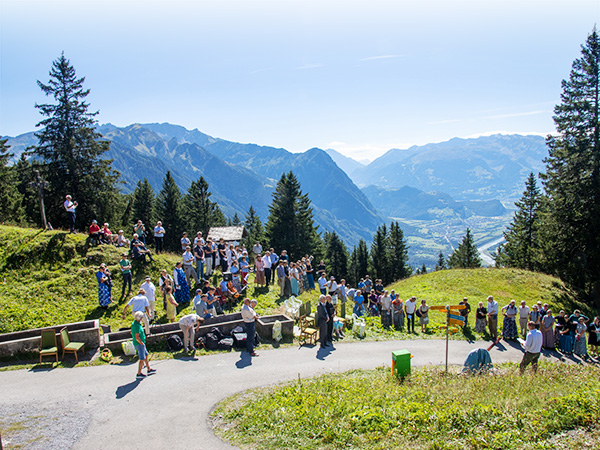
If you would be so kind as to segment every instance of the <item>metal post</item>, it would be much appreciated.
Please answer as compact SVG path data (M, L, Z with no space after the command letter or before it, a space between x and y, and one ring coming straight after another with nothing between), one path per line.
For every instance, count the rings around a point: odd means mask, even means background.
M42 223L44 230L48 229L47 221L45 212L44 199L44 188L47 184L47 182L42 180L39 171L35 170L34 172L36 177L35 181L31 183L32 186L37 187L39 192L40 210Z
M448 361L449 341L449 314L450 306L446 304L446 354L445 367L446 375L448 372Z

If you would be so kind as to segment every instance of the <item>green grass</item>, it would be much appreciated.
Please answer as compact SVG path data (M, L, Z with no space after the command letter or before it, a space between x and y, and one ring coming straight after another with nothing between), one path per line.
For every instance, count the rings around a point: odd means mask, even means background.
M434 368L414 370L412 376L403 383L390 376L389 367L368 371L353 371L334 376L330 374L307 380L299 380L274 387L246 392L230 398L219 404L212 416L218 435L243 448L254 449L374 449L404 448L438 450L443 449L500 449L597 448L600 436L596 428L600 420L600 388L597 381L598 371L597 367L542 363L537 375L519 376L516 364L502 365L499 371L502 376L494 375L467 377L452 375L446 377L440 369ZM576 440L578 434L583 436L581 445Z

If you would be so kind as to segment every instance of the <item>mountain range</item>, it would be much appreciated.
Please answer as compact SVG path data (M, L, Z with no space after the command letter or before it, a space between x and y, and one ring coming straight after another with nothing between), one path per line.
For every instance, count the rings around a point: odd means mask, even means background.
M542 170L546 150L543 138L538 136L498 135L473 139L455 139L445 142L392 150L366 165L331 150L313 148L301 153L293 153L281 148L238 143L212 137L197 130L189 130L178 125L151 123L120 127L110 124L98 125L98 131L112 143L106 157L114 160L113 167L121 173L123 193L132 193L138 180L146 177L157 193L161 188L165 173L169 169L183 193L201 175L207 180L214 200L218 202L225 215L231 217L236 212L242 219L251 204L261 219L266 222L275 185L284 172L293 171L312 202L316 222L322 231L335 230L351 249L361 238L370 241L377 226L392 219L399 220L410 245L411 264L418 266L424 263L432 268L438 251L450 252L466 226L470 226L481 244L497 240L510 220L512 204L521 196L527 174ZM33 132L8 139L16 159L26 147L38 143Z

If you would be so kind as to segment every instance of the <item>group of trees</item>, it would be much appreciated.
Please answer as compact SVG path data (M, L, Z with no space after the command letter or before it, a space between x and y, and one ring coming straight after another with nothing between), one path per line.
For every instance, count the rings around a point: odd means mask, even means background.
M535 177L532 173L526 183L526 190L517 205L518 209L511 224L505 233L506 243L499 250L497 261L501 265L542 271L559 276L565 282L593 307L600 308L600 57L600 38L595 27L582 47L581 57L575 60L568 80L563 80L562 85L561 103L556 106L554 118L557 133L547 138L549 156L545 159L546 171L540 174L544 192L540 192Z

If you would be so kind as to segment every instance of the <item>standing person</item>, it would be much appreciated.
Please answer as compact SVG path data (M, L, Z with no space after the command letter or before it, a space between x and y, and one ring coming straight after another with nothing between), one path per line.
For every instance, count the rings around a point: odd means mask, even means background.
M119 263L123 281L121 300L126 297L125 290L126 286L128 286L127 296L131 292L132 288L132 284L131 263L127 258L127 253L121 253L121 259Z
M416 333L415 332L414 328L415 322L416 298L417 297L413 296L405 302L405 310L407 322L407 332L411 332L412 327L412 333Z
M327 311L326 302L326 295L321 294L319 298L319 302L317 306L318 324L319 329L319 333L320 347L324 349L327 345L328 325L330 318Z
M152 282L150 276L146 276L144 282L141 286L142 289L144 289L149 305L149 319L150 323L153 323L155 319L156 313L155 311L156 289L155 285Z
M314 270L312 266L312 257L308 258L306 258L306 271L308 286L307 290L314 290L315 288L314 274Z
M284 297L285 291L285 281L286 277L284 265L284 261L280 259L276 272L280 289L280 297Z
M285 275L284 284L284 296L287 297L291 296L292 291L291 290L291 278L290 271L288 265L288 261L284 259L284 267Z
M555 322L555 319L550 309L548 309L545 314L541 321L540 328L543 338L543 347L547 349L555 349L554 333L553 326Z
M105 272L106 268L105 264L101 264L97 273L96 272L96 276L98 283L98 296L99 306L103 308L103 309L107 309L109 304L111 303L111 299L109 281L110 283L109 277L106 276Z
M381 324L386 327L390 326L391 318L391 304L392 300L387 290L384 290L380 300L381 308Z
M576 332L574 342L574 347L573 352L574 354L582 357L582 359L587 359L588 356L587 353L586 332L587 328L584 317L580 315L576 328Z
M322 271L318 280L319 289L322 295L326 295L327 293L326 289L327 283L326 274L323 270L323 273Z
M66 195L65 200L63 204L64 208L67 213L69 222L70 232L75 233L76 209L78 205L77 202L73 202L71 195Z
M505 340L515 339L518 337L518 333L515 319L517 315L518 311L515 302L515 300L511 300L510 303L502 308L504 315L502 335Z
M562 332L567 328L567 318L565 315L565 311L561 310L557 316L555 316L555 324L554 339L555 345L559 351L564 351L561 345L561 342L565 343L564 342L563 336Z
M539 325L541 320L541 314L540 314L538 305L534 304L533 303L532 309L530 312L529 316L529 320L534 322L537 328L539 329Z
M174 284L175 284L174 291L174 295L176 300L178 304L189 303L190 299L190 292L186 277L184 272L182 268L182 264L179 260L176 264L173 274Z
M289 275L291 290L291 294L295 296L299 296L299 280L298 271L295 263L291 262L290 264Z
M347 298L346 299L347 293L346 279L342 279L339 284L338 287L338 299L341 305L342 304L346 304Z
M369 275L367 275L365 276L364 285L364 290L366 294L366 298L369 297L373 287L373 283Z
M518 308L519 314L519 319L520 333L522 338L525 339L527 331L527 325L529 320L529 316L530 310L525 301L524 300L520 302L520 307Z
M262 258L264 268L265 282L265 283L268 288L271 278L271 274L272 264L270 255L270 251L266 251L265 255Z
M200 240L196 239L196 243L194 247L193 252L196 263L196 272L197 276L196 278L200 281L204 279L204 265L205 259L203 247L203 241L201 238ZM199 232L200 236L202 234Z
M483 334L486 330L487 324L487 309L484 307L483 302L479 302L478 307L476 311L476 320L475 331Z
M499 310L498 308L498 304L493 298L490 294L487 299L488 300L487 309L488 324L489 330L490 335L493 340L497 340L498 336L497 329L497 318Z
M260 255L258 255L255 260L255 268L256 272L255 277L255 284L261 287L265 284L265 277L264 264L262 259Z
M165 288L166 302L166 316L170 323L174 323L177 313L177 309L176 309L179 305L176 301L173 295L173 287L170 285Z
M258 355L254 350L255 322L259 317L256 313L254 309L257 303L254 299L245 298L244 303L241 310L242 318L244 322L247 336L246 341L246 348L249 355L253 357L257 357Z
M165 311L167 307L166 288L170 286L171 288L174 285L173 278L168 274L166 269L161 269L161 275L159 279L159 288L162 294L163 298L163 308Z
M162 252L163 251L164 241L165 230L163 226L161 221L157 221L157 223L155 227L154 228L154 234L155 246L157 254Z
M469 326L468 317L471 311L471 307L468 301L468 297L464 297L462 301L458 303L460 304L458 305L463 305L466 307L463 309L459 310L460 315L465 318L465 326Z
M336 281L334 276L331 276L329 282L327 283L328 295L330 295L332 299L332 303L337 312L338 295L338 292L339 286Z
M335 316L335 307L332 302L332 298L330 294L326 296L326 301L325 305L329 320L327 323L327 341L333 346L333 332Z
M542 333L536 328L536 324L531 320L528 324L529 333L524 344L525 353L520 364L520 374L522 375L529 364L532 364L532 369L535 374L537 371L538 363L543 341Z
M590 350L591 355L597 357L599 356L598 351L598 347L600 344L600 319L597 315L591 324L588 325L589 340Z
M222 273L223 273L227 271L227 256L226 254L227 246L224 240L224 238L220 238L219 243L217 246L217 248L220 264Z
M398 295L392 302L392 308L394 327L396 329L402 331L404 326L405 316L404 307L404 303L402 299Z
M182 234L182 238L180 239L181 247L182 251L185 252L187 247L190 246L191 242L187 235L187 232L183 232Z
M426 299L423 299L420 306L419 307L420 316L419 323L421 326L421 332L424 333L427 331L427 326L429 322L429 317L428 315L429 307L426 303Z
M138 234L138 238L144 245L146 244L145 239L146 233L145 226L142 221L143 220L138 220L136 224L134 226L134 234Z
M261 255L262 253L262 244L261 246L260 242L256 242L252 249L253 257L254 255L254 260L256 260L256 257Z
M145 327L146 334L150 334L148 317L149 315L149 303L145 291L141 287L138 291L138 295L131 298L131 299L125 306L122 313L122 319L125 319L126 313L129 306L131 306L134 314L137 312L141 312L143 315L144 329Z
M250 272L249 263L247 259L247 252L244 252L241 257L239 263L239 267L242 286L246 286L248 282L249 272ZM275 270L272 271L275 272Z
M192 313L184 316L179 320L179 326L183 333L184 341L184 350L191 352L196 350L195 343L195 331L197 331L202 323L205 322L203 318L196 314Z
M139 359L137 375L136 376L137 379L142 379L146 377L142 372L143 365L145 365L147 370L147 375L150 375L156 372L156 369L150 368L147 349L146 348L146 335L143 328L140 323L144 316L143 312L137 311L134 314L134 320L131 326L131 333L134 345Z
M195 258L191 251L191 246L187 245L185 251L182 256L182 266L188 285L191 285L192 278L198 284L198 277L194 268L193 265Z
M208 279L212 276L213 270L213 255L212 242L209 238L203 247L204 254L204 258L205 272L206 279Z
M269 253L270 251L271 269L271 283L274 284L275 282L276 277L276 273L275 273L278 266L279 261L279 257L275 252L273 248L270 248Z

